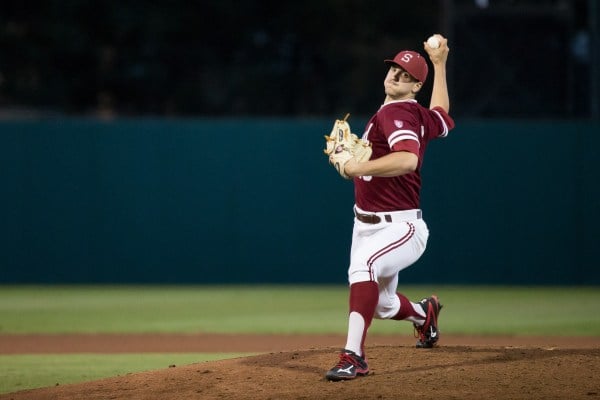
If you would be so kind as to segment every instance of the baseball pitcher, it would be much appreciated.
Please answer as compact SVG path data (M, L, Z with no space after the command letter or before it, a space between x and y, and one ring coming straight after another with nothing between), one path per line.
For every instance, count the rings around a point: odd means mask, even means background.
M326 152L330 163L343 178L353 180L355 188L354 224L348 272L349 288L349 310L347 340L336 364L326 374L327 380L336 381L353 379L369 372L364 343L373 318L409 321L414 325L417 339L416 348L432 348L439 341L438 316L442 306L434 294L415 303L397 291L399 272L416 262L425 250L429 233L420 205L421 170L426 147L431 140L445 137L454 126L454 121L449 115L450 103L446 79L446 64L449 51L446 38L437 34L422 44L433 67L433 84L431 100L428 109L415 100L428 76L429 68L427 61L420 53L408 50L400 51L393 59L383 60L390 67L384 80L385 97L383 104L368 122L360 139L352 133L347 118L336 121L330 135L326 137Z

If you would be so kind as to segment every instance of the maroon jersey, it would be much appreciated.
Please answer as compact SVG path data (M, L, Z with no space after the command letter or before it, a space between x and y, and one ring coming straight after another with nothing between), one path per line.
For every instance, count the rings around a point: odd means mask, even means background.
M355 200L358 207L363 210L373 212L394 211L420 208L421 168L426 147L430 140L440 137L445 137L454 126L454 121L442 108L436 107L431 110L419 105L416 100L404 100L390 102L383 105L367 124L363 138L372 144L373 153L370 159L377 159L392 152L407 151L416 154L419 160L416 171L401 176L391 177L373 177L367 176L355 178Z

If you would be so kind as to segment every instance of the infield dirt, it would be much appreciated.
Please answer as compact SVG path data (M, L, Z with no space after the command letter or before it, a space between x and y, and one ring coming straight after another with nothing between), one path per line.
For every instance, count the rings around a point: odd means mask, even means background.
M600 399L600 338L443 336L439 347L432 349L414 349L414 338L405 336L370 336L366 351L371 372L368 376L345 382L327 382L323 375L337 360L339 348L346 341L343 336L166 335L0 335L0 354L89 352L98 353L149 352L258 352L263 354L254 356L211 362L204 362L124 375L90 382L67 384L0 395L0 400L92 399L274 399L509 399Z

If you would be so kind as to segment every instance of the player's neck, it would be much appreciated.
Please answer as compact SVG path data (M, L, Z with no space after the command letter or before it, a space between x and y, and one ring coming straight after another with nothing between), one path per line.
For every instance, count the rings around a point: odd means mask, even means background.
M383 104L386 104L395 101L415 100L415 96L412 94L405 94L407 95L399 96L394 96L386 95Z

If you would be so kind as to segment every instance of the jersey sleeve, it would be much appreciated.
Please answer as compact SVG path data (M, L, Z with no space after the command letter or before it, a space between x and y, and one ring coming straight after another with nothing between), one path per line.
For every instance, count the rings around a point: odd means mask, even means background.
M391 151L407 151L415 154L419 156L420 141L419 134L421 129L418 120L415 116L415 114L403 109L399 109L392 113L386 113L383 119L383 130L387 139L389 147Z
M431 130L435 137L445 137L448 135L449 131L453 129L455 125L454 121L444 109L440 107L435 107L430 110L433 115L433 124L437 127Z

